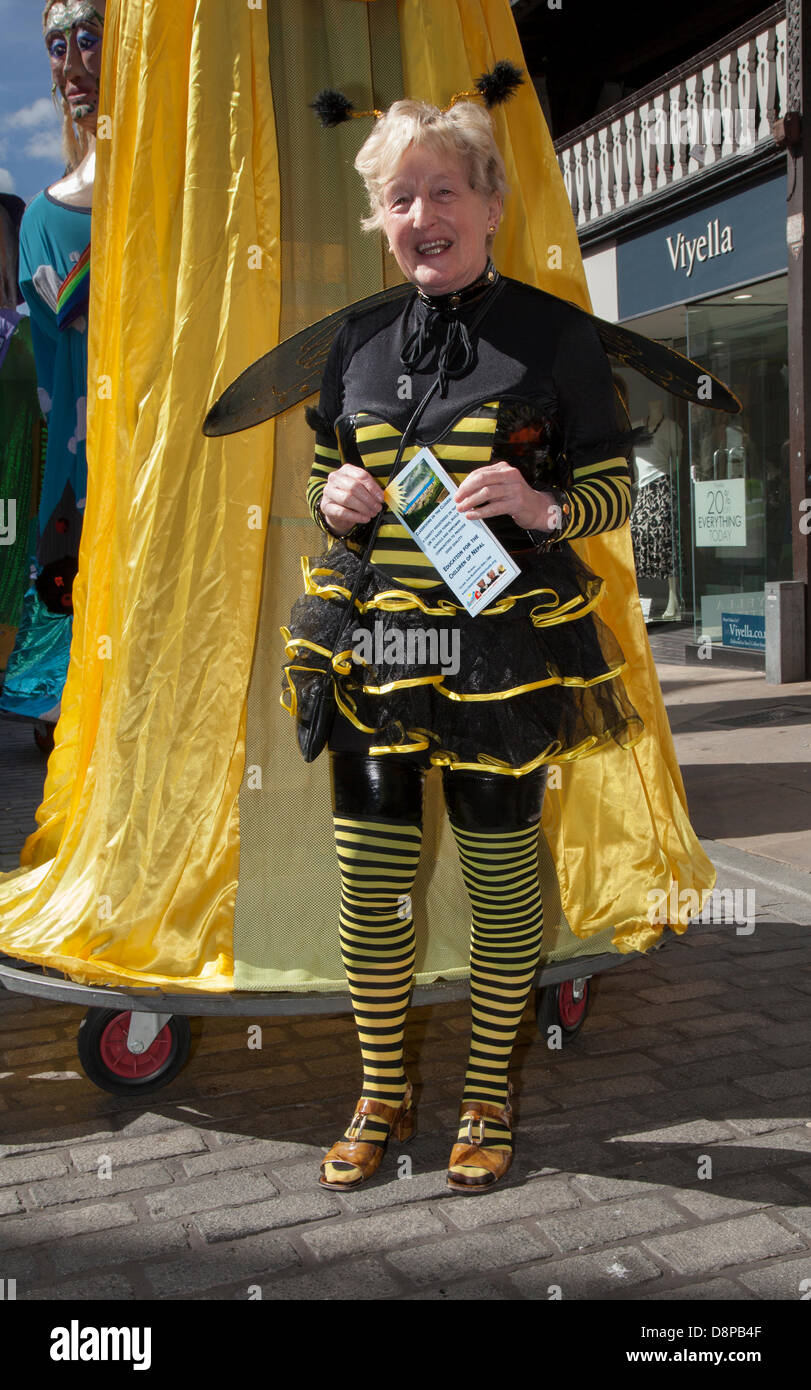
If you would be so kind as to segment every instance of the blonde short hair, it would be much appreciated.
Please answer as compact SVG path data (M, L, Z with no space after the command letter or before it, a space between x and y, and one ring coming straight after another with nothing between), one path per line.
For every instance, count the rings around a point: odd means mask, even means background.
M487 198L497 194L504 198L509 190L503 159L495 141L491 119L485 108L476 102L461 101L445 112L425 101L398 100L378 119L355 159L355 168L363 178L370 204L370 214L360 222L365 231L383 227L383 189L394 173L402 157L410 147L423 145L461 159L468 167L470 186Z

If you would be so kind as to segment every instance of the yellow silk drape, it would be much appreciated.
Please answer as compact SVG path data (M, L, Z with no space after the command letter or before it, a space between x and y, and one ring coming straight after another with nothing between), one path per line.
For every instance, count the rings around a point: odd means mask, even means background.
M564 913L577 936L587 937L613 924L613 942L619 951L647 949L663 930L648 919L655 895L712 888L716 872L699 845L688 819L684 788L638 598L629 526L572 545L607 584L598 612L620 640L628 665L624 678L631 699L645 722L646 734L630 752L614 747L561 768L561 789L548 788L542 824L556 863ZM575 226L550 137L536 94L528 81L511 101L494 112L495 134L505 160L511 191L493 253L500 271L591 309ZM405 94L446 105L454 93L471 88L471 80L503 58L524 67L523 55L507 0L398 0ZM681 924L672 922L683 931L691 894L685 892Z
M172 983L178 988L223 989L232 985L232 930L238 871L238 794L244 763L245 694L251 663L271 486L273 426L223 442L204 439L199 429L213 392L277 341L279 306L279 196L265 13L246 4L112 0L107 6L92 234L88 412L88 500L79 557L71 660L37 825L25 846L20 869L0 879L0 950L65 970L82 982Z

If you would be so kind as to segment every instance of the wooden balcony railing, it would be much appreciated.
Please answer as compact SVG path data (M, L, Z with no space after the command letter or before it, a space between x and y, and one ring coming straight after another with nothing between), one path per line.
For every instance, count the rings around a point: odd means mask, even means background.
M665 188L687 180L707 167L754 153L763 141L772 141L772 122L785 114L787 98L785 5L775 5L720 42L554 143L578 230L643 200Z

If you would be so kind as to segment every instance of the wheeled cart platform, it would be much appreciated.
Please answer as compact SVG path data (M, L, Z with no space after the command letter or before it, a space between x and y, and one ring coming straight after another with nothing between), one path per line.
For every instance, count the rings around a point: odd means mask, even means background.
M190 1017L263 1017L352 1012L348 993L234 992L215 994L190 993L174 994L155 989L123 989L79 984L56 972L0 956L0 983L7 991L88 1007L77 1035L78 1057L86 1076L98 1087L114 1094L157 1091L171 1082L188 1062L191 1046ZM589 1010L591 978L645 953L619 954L611 951L541 966L535 977L536 1019L541 1034L556 1026L561 1028L559 1042L564 1046L580 1032ZM451 1002L467 996L469 984L464 980L416 986L410 1003L416 1007ZM664 939L653 949L662 949Z

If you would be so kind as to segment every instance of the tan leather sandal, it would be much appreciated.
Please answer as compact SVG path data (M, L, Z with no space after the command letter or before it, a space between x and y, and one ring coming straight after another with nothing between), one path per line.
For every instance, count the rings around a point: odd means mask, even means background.
M409 1081L401 1106L395 1107L376 1100L360 1098L348 1132L353 1136L349 1139L342 1138L328 1151L321 1165L319 1184L337 1190L347 1190L355 1187L373 1175L380 1165L389 1139L393 1137L404 1143L416 1133L416 1111L413 1101L411 1084ZM389 1134L385 1145L363 1142L359 1139L369 1115L384 1120L389 1126ZM345 1179L327 1176L327 1166L337 1162L346 1163L358 1170L356 1177L348 1172Z
M467 1193L489 1190L510 1168L513 1156L512 1150L503 1150L481 1147L485 1138L487 1118L496 1119L512 1130L512 1108L509 1097L513 1094L510 1083L507 1103L503 1108L482 1102L463 1104L460 1110L460 1123L468 1121L468 1142L457 1142L452 1149L446 1183L452 1190ZM456 1169L462 1166L470 1166L489 1170L490 1176L479 1175L467 1177ZM478 1126L478 1137L474 1137L474 1130Z

